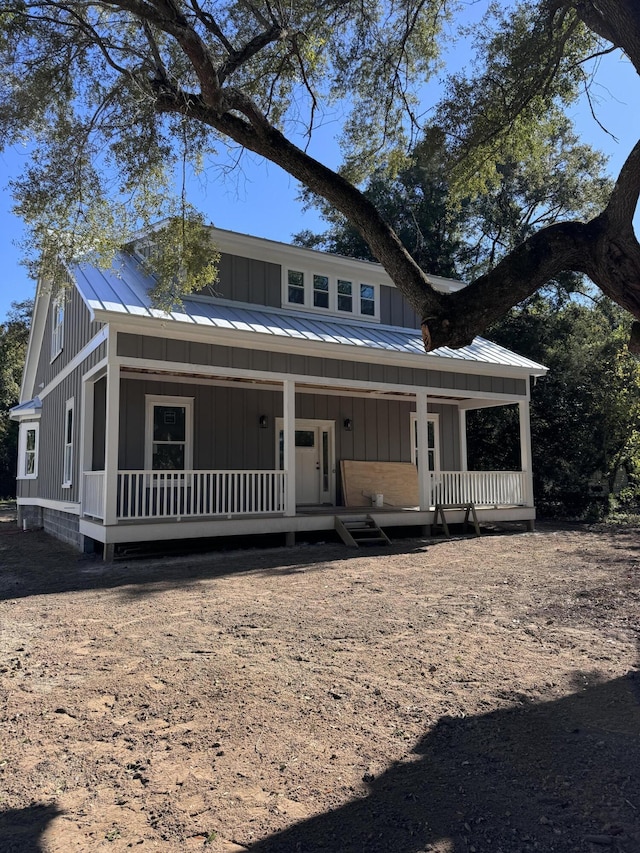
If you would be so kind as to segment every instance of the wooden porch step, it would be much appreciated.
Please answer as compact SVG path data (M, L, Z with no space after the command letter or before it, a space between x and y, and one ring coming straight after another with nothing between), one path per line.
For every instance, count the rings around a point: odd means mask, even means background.
M335 516L335 529L346 546L358 548L362 545L390 545L390 540L369 514L365 515L343 517Z
M474 502L470 503L452 504L435 504L434 520L433 524L434 528L438 526L438 518L440 517L444 535L450 539L450 533L447 521L445 515L445 510L465 510L464 525L464 531L467 532L470 516L473 518L473 524L476 536L481 535Z

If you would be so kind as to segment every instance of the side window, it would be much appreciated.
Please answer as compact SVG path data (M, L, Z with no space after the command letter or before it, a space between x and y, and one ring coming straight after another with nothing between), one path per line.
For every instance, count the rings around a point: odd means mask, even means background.
M329 308L329 278L325 275L314 274L313 278L314 298L314 307Z
M18 479L36 479L38 470L39 429L39 424L35 423L27 423L21 425L20 430L19 454L18 467Z
M372 285L360 284L360 314L367 316L375 316L375 290Z
M66 292L62 289L55 298L52 304L52 319L51 342L51 360L53 361L62 351L64 344L64 328L65 314Z
M63 487L67 487L71 486L73 477L73 467L74 457L73 448L74 444L73 440L74 434L74 401L72 397L71 399L67 401L65 409L64 428L63 474Z
M192 398L152 397L148 395L146 417L146 448L145 469L150 470L189 470L192 466Z
M305 301L304 272L293 270L288 270L288 299L289 303L303 305Z
M337 306L339 311L352 312L353 310L352 282L346 280L338 279L337 284Z

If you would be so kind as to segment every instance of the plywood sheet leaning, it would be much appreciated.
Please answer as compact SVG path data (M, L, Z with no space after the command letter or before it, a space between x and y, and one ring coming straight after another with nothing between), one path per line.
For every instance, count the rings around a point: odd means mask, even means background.
M372 506L375 502L375 495L383 494L383 507L415 507L419 505L417 468L412 463L341 460L341 466L343 493L346 506Z

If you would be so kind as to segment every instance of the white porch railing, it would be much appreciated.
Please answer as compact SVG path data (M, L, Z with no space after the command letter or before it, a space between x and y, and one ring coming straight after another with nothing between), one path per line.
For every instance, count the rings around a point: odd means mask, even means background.
M473 503L479 506L519 506L526 505L527 484L527 473L520 471L491 471L487 472L469 471L439 471L430 473L431 504L450 504Z
M117 516L118 520L169 518L186 518L224 515L271 514L282 513L285 509L286 473L282 471L246 470L216 471L138 471L118 471L117 498Z
M83 515L90 516L100 519L104 519L104 483L105 471L92 471L83 473L83 492L82 507Z

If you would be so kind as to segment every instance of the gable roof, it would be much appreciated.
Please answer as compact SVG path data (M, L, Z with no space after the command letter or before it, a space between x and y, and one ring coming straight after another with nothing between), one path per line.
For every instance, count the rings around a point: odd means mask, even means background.
M532 375L545 375L548 368L478 336L469 346L458 349L443 347L425 354L420 330L306 313L285 308L277 309L227 301L214 298L186 297L181 308L168 313L152 307L149 292L154 283L133 256L120 252L111 268L107 270L86 264L78 264L72 271L80 294L95 318L104 321L122 316L151 319L252 334L294 341L308 341L345 347L355 347L442 360L462 362L515 368Z

